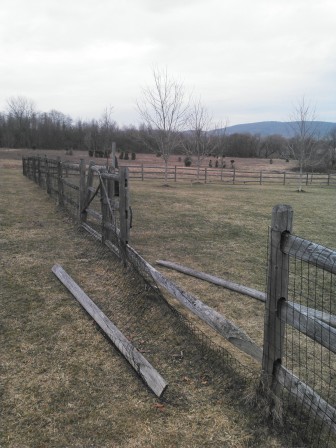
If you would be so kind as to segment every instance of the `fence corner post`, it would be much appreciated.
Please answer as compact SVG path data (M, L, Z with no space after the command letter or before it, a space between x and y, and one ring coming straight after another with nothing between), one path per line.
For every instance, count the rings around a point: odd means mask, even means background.
M281 321L280 317L281 305L284 300L287 300L288 293L289 271L289 256L283 253L281 247L282 236L284 232L288 233L292 232L293 211L291 206L281 204L275 206L272 211L272 219L269 238L269 244L266 303L265 307L264 338L262 368L264 380L268 390L273 389L273 393L276 386L275 377L277 364L281 362L283 352L284 336L284 325Z

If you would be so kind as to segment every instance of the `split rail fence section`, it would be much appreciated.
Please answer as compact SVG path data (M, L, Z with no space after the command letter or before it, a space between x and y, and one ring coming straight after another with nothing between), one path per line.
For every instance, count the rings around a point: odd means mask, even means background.
M293 213L291 206L279 205L273 208L269 240L267 288L266 293L181 266L171 262L157 261L162 265L205 280L265 303L264 337L263 348L259 347L242 329L194 296L183 290L142 258L129 243L129 233L131 225L131 210L128 197L128 168L117 170L91 164L86 168L84 162L73 164L45 158L23 158L23 173L44 188L75 216L89 233L106 245L124 261L133 265L149 282L166 290L188 309L236 347L254 358L261 366L261 383L266 389L276 409L276 400L295 407L298 417L304 408L314 423L319 422L324 445L330 440L336 443L336 280L336 251L327 248L291 234Z
M225 168L226 169L217 168L199 167L185 167L184 166L168 166L167 170L168 180L175 182L192 182L199 181L203 183L242 184L258 184L260 185L267 184L298 185L300 180L300 175L298 172L272 171L246 171L242 170ZM130 178L144 181L154 179L165 179L165 169L164 165L142 165L128 165ZM318 173L304 173L302 177L302 185L313 185L336 186L336 174Z
M126 246L128 242L131 223L131 209L129 205L128 174L127 166L117 170L113 167L99 166L91 162L87 169L84 160L77 163L62 162L60 158L56 160L45 157L28 157L23 159L23 174L47 190L47 193L56 198L58 204L67 210L71 216L78 220L84 229L107 246L125 262Z
M291 234L293 212L290 206L280 205L273 208L269 245L268 280L266 299L266 307L264 327L264 342L262 367L264 378L273 394L283 402L291 403L284 392L287 391L294 399L297 414L301 415L304 408L308 411L315 423L319 422L321 432L332 434L334 442L336 433L336 295L335 287L336 281L336 251L327 248ZM308 425L307 432L312 429Z

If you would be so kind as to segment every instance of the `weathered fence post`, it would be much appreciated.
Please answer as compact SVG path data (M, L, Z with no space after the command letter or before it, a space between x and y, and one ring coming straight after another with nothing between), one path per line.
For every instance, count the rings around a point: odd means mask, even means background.
M86 178L85 180L86 172L86 167L85 160L81 158L79 166L79 203L78 218L80 222L82 219L82 211L84 207L85 202L86 190L86 184L85 186Z
M126 246L128 243L129 237L130 221L129 198L128 181L129 175L127 167L121 167L119 171L120 175L119 207L120 219L120 234L121 248L122 256L124 264L126 264Z
M284 172L283 186L284 185L286 184L286 172Z
M37 158L37 174L38 184L41 188L42 184L42 174L41 170L42 170L41 162L41 158L39 155Z
M35 155L32 159L33 163L33 179L36 184L37 182L37 174L36 159Z
M46 154L44 158L45 167L46 185L46 189L48 194L51 194L51 190L50 177L49 163Z
M87 221L87 213L85 209L90 201L93 194L92 189L93 189L93 185L94 173L92 168L95 164L95 162L91 161L89 165L88 172L86 180L85 194L84 201L81 211L81 222L84 223Z
M177 167L175 164L174 171L174 180L176 183L177 179Z
M262 185L262 171L260 171L260 185Z
M290 205L278 205L273 208L269 244L268 271L266 305L264 328L264 340L262 370L268 387L273 389L275 385L274 379L277 364L281 362L284 338L284 325L280 319L281 303L287 300L289 275L289 256L283 253L281 249L281 240L284 232L291 232L292 226L293 211Z
M59 155L57 158L57 171L58 189L58 201L60 206L64 206L63 187L62 171L63 169L61 159Z
M144 181L144 166L142 162L141 167L141 180Z
M207 182L207 169L205 166L205 185Z
M102 222L102 241L103 243L108 240L109 240L109 233L108 224L110 224L109 202L109 198L107 193L108 191L108 180L105 178L101 178L100 181L102 183L101 190L101 200Z

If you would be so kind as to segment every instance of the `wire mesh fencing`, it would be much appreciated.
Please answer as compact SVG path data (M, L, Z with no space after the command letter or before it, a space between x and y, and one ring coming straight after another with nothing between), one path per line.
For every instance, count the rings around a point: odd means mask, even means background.
M279 206L274 209L269 241L268 289L266 307L263 368L263 372L269 375L269 387L273 394L274 404L274 411L279 419L283 417L287 424L294 425L293 414L300 425L310 446L336 446L336 396L335 392L336 380L336 305L335 298L336 252L291 234L292 220L292 209L288 206Z

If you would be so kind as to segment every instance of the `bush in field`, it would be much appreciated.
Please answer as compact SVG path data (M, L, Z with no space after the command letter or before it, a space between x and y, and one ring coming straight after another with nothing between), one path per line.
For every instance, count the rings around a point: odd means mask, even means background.
M127 151L126 150L124 158L125 160L129 160L129 152Z
M136 158L136 153L134 152L132 152L131 156L131 160L135 160Z
M120 161L121 160L124 159L124 152L121 152L119 156Z
M186 167L190 167L192 165L192 161L191 157L188 156L184 158L184 164Z

